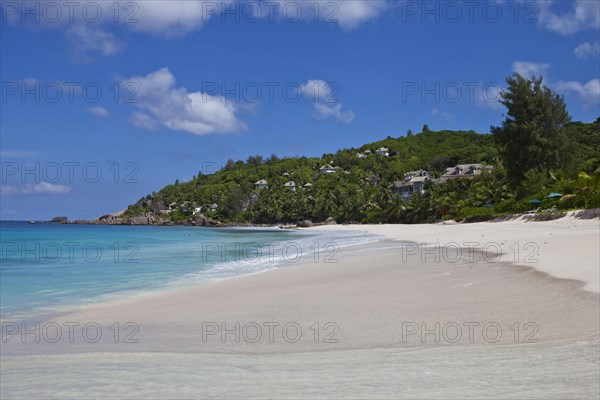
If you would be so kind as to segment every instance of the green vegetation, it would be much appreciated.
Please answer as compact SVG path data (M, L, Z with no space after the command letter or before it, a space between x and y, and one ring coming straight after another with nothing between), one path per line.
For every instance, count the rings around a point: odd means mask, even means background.
M570 120L563 98L554 93L548 88L542 86L542 77L527 80L518 74L507 79L508 91L501 93L501 103L508 109L507 116L501 127L492 127L492 132L502 147L502 157L505 163L507 171L507 178L513 187L518 186L526 177L529 172L548 171L559 168L565 168L572 159L571 145L563 128Z
M504 105L508 108L507 117L502 126L492 128L492 135L461 131L431 131L425 124L421 133L413 134L410 130L405 137L386 139L354 149L345 149L317 158L288 158L252 156L245 161L229 160L221 170L208 176L200 173L187 183L178 181L128 207L125 217L159 212L173 206L166 216L176 223L191 218L195 208L200 208L205 216L224 222L255 223L295 223L302 220L321 222L331 218L338 222L375 223L415 223L454 219L468 221L486 220L501 214L524 212L533 208L549 209L600 208L600 118L593 123L571 122L562 98L543 85L540 78L527 79L515 74L507 79L509 90L502 95ZM481 162L494 168L472 178L453 178L441 183L426 182L424 194L416 193L406 202L392 191L393 182L402 180L405 172L421 169L429 171L433 178L440 177L449 166ZM320 174L319 167L330 165L337 167L336 173ZM268 180L268 188L255 189L255 181ZM389 148L389 157L374 153L380 147ZM544 198L551 192L562 193L562 198ZM295 191L283 185L291 181L298 185ZM541 200L541 204L530 204L531 199Z
M489 207L464 207L458 211L457 216L457 220L462 221L470 222L483 221L490 219L494 216L493 208Z

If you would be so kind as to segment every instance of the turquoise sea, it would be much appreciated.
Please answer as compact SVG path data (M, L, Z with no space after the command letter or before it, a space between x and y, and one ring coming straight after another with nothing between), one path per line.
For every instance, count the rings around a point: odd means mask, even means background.
M381 240L360 232L268 229L57 225L1 222L0 273L1 318L21 330L21 335L3 335L0 351L0 399L151 399L324 398L437 399L492 398L531 399L598 398L598 335L589 333L597 320L590 312L598 298L571 292L571 285L485 264L432 266L434 272L408 265L409 273L399 275L390 270L390 284L395 284L401 276L423 285L391 296L384 288L381 298L367 275L360 275L365 287L348 294L365 305L354 310L355 301L345 302L346 295L319 310L312 301L300 315L270 305L271 313L234 316L240 319L254 317L262 323L265 314L277 318L270 321L314 321L313 316L324 315L340 327L340 342L326 347L304 347L284 340L261 343L213 342L203 347L200 343L203 315L176 323L171 320L140 323L140 342L125 344L123 338L113 344L112 315L102 320L106 341L84 343L79 329L74 343L67 340L66 329L62 340L56 343L43 334L40 342L35 335L34 322L43 322L42 326L52 326L54 315L104 301L177 288L309 262L340 259L342 269L345 262L335 248ZM409 319L427 321L438 315L445 321L465 315L481 315L482 321L534 321L540 328L540 343L460 343L428 342L381 345L379 340L395 334L385 327ZM427 301L427 296L439 296L438 302L451 295L469 298L476 312L453 307L452 299L447 309L435 310L414 300ZM501 308L502 296L484 291L497 280L524 290L515 289L507 306L515 308L515 320ZM426 290L431 280L438 282L448 280L448 291L415 295L418 290ZM546 310L561 302L573 302L559 308L575 310L571 316L554 318ZM554 333L569 328L573 338L556 340ZM375 308L387 301L390 307L382 318ZM580 333L572 322L581 319L586 320ZM344 252L343 258L367 250L359 249ZM83 326L94 319L70 320ZM327 285L318 285L316 290L327 290ZM465 287L464 279L476 284ZM357 324L359 319L373 324Z
M356 233L321 234L313 231L272 228L221 228L37 224L2 221L0 227L0 320L25 318L65 311L92 303L154 291L165 290L243 275L252 274L326 257L335 260L336 249L343 246L374 241L374 237Z

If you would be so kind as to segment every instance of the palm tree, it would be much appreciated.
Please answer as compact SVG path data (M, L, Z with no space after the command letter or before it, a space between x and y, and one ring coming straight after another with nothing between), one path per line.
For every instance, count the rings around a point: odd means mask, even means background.
M326 187L320 194L316 199L315 210L320 219L326 219L334 214L337 208L336 198L336 194L330 187Z
M405 211L406 211L405 207L404 202L401 196L397 195L392 196L385 209L385 217L388 222L394 223L398 223L402 221L405 215Z
M596 208L600 207L600 168L597 168L592 175L590 175L584 172L580 172L575 180L572 181L572 185L576 188L576 196L580 197L579 202L586 208Z

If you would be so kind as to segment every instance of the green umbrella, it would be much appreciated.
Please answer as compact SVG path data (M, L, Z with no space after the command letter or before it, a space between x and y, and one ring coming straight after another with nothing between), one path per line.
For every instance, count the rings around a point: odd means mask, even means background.
M563 197L563 194L558 193L554 192L551 193L544 198L558 198Z
M542 201L537 199L534 199L527 201L532 204L541 204L542 202Z

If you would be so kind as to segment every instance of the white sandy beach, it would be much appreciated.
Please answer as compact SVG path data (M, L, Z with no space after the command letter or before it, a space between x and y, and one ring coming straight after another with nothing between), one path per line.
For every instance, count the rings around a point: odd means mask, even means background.
M440 225L322 226L314 230L360 230L392 239L343 249L336 255L337 263L313 262L286 266L274 271L94 306L53 319L55 323L97 323L110 333L94 344L75 337L74 343L21 343L16 339L3 346L3 394L10 398L39 397L77 398L88 393L115 398L245 397L254 398L529 398L590 398L598 394L600 315L598 290L600 229L597 220L579 220L569 217L549 222L511 222ZM133 322L138 326L137 343L116 343L108 326ZM490 252L463 252L459 260L451 243L482 248L489 243L497 243L505 253L500 259ZM405 245L397 240L419 243L437 243L450 251ZM521 246L517 261L509 246ZM54 382L50 393L41 380ZM536 243L535 253L524 246Z
M369 233L381 235L394 240L417 242L430 248L437 243L442 247L453 246L487 248L490 260L499 249L503 254L498 260L531 267L559 278L579 280L585 282L585 289L598 293L600 289L600 223L599 219L576 219L571 215L554 221L538 222L529 222L520 218L510 221L491 223L395 225L324 226L312 228L319 230L363 230Z

